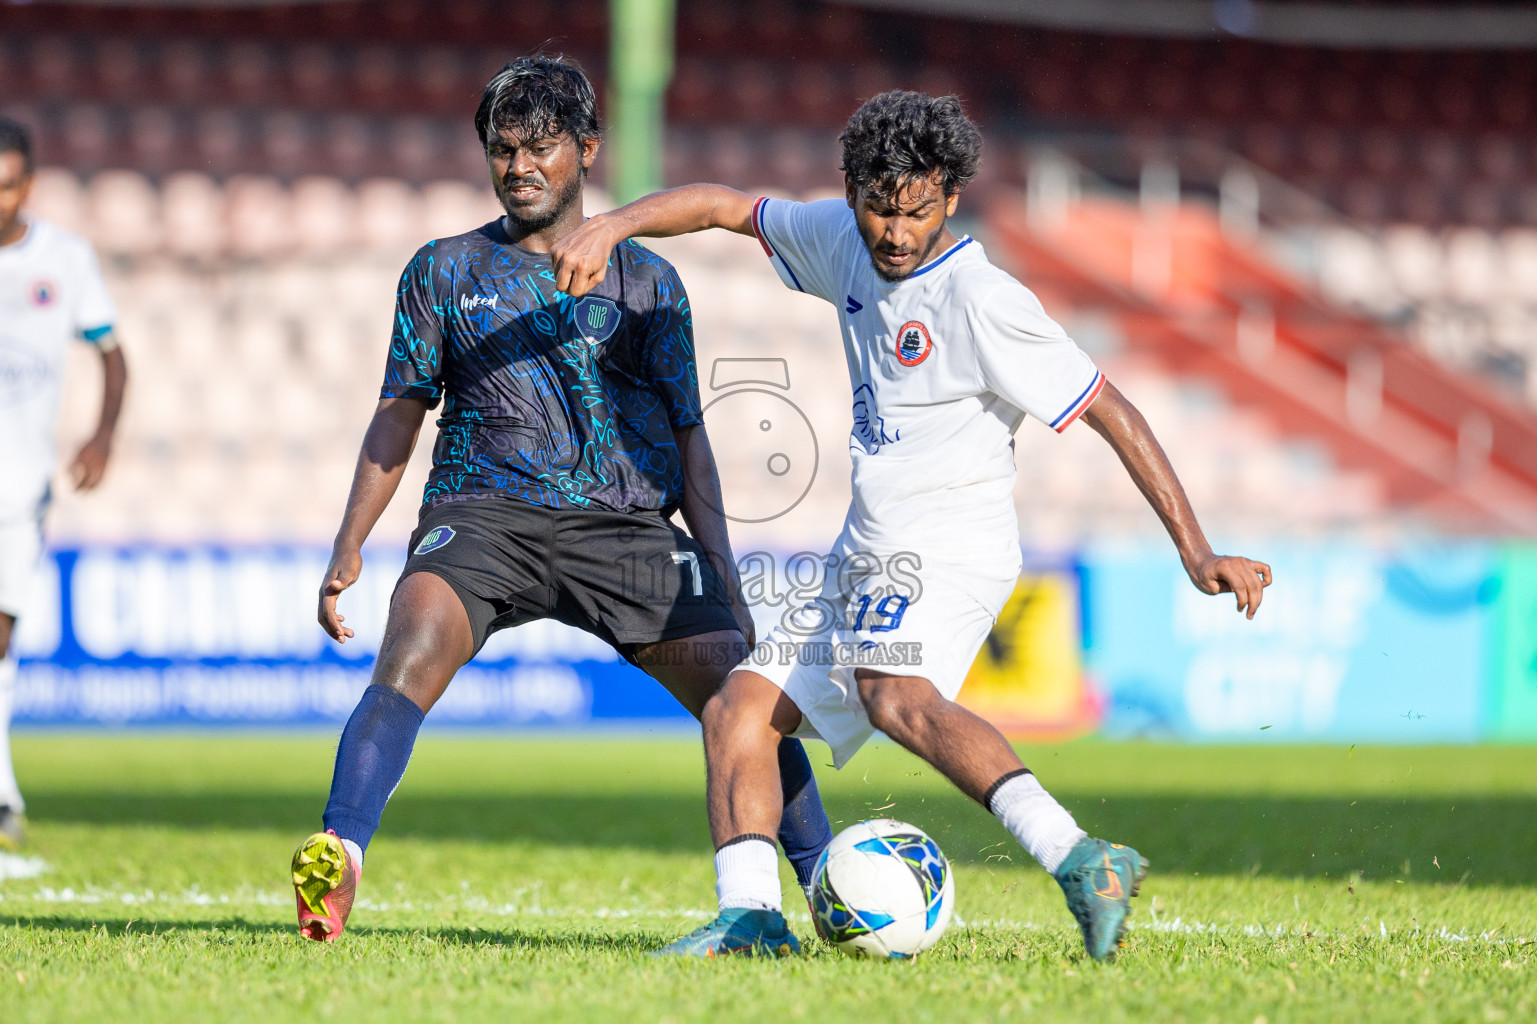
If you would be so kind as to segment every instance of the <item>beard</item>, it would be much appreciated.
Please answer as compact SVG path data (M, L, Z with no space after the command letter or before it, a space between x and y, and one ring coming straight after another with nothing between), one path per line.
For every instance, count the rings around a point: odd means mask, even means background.
M872 269L880 279L888 283L894 283L902 281L926 266L937 250L943 237L943 225L930 235L921 251L914 249L913 252L915 257L908 266L903 268L901 273L894 275L885 270L877 263L874 251L870 247L870 243L866 239L866 249Z
M895 283L905 279L908 274L898 275L894 276L881 268L877 263L873 254L868 252L871 268L878 278L888 283Z
M578 173L569 180L560 192L553 195L553 200L546 209L538 211L517 211L510 201L508 190L510 186L501 181L495 181L495 190L509 223L520 235L528 235L548 228L560 219L580 199L583 175Z

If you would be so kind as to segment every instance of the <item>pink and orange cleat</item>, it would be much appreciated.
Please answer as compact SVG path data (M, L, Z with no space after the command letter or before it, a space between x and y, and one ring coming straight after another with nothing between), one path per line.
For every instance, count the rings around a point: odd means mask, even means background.
M299 931L302 937L321 942L334 942L342 933L354 901L361 870L333 831L312 834L296 850L292 859L291 874L296 894Z

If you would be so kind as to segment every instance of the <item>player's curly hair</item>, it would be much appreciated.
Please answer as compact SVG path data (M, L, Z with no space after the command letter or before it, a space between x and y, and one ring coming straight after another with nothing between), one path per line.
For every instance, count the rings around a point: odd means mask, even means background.
M562 55L532 54L507 63L487 84L475 115L475 127L483 148L493 133L509 129L520 139L556 137L569 132L580 145L589 139L602 137L602 130L597 115L595 90L583 69L574 61Z
M936 96L912 91L892 90L872 97L854 112L840 136L843 171L852 184L877 193L890 196L914 178L925 178L940 170L945 196L961 193L980 167L982 138L977 126L965 115L957 95Z
M21 155L25 174L31 174L34 168L32 145L30 133L23 125L9 118L0 117L0 153L9 152L16 152Z

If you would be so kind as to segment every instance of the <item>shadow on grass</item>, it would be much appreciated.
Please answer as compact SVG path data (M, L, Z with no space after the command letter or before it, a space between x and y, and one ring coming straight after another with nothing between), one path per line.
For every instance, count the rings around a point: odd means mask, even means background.
M577 953L643 953L657 948L677 936L641 933L614 935L584 931L549 932L455 928L385 928L361 926L349 928L342 941L360 941L418 936L442 946L472 947L495 946L528 951L559 951ZM180 920L159 918L127 917L110 919L36 915L0 914L0 926L57 932L100 933L111 938L139 937L174 938L176 933L226 936L232 933L254 938L277 935L290 937L295 945L306 948L320 945L300 938L294 925L252 921L236 918L216 920Z
M62 932L101 932L111 938L121 938L127 936L152 936L165 937L175 931L209 932L234 932L255 936L281 932L295 933L295 926L256 922L236 918L217 920L169 920L162 918L146 919L143 915L109 919L0 913L0 927L34 928Z
M1090 833L1135 846L1153 861L1155 872L1336 878L1361 870L1370 878L1402 878L1407 882L1532 885L1529 859L1509 856L1510 849L1537 849L1537 800L1518 797L1454 796L1408 799L1165 796L1130 798L1066 792L1061 798ZM392 839L454 840L707 854L710 847L702 799L668 794L572 797L564 794L512 793L504 798L400 795L390 803L380 833ZM278 830L301 834L317 827L321 805L313 794L206 793L159 796L29 790L29 811L34 822L125 827L174 827L197 831ZM1028 859L987 814L958 794L898 790L879 807L831 794L826 804L835 829L867 817L890 816L913 821L933 834L954 862L1024 866Z

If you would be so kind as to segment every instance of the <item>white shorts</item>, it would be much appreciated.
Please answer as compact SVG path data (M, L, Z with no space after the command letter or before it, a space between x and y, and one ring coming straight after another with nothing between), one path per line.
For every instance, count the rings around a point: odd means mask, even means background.
M28 607L34 592L43 548L41 525L39 518L28 517L21 519L0 522L0 612L18 619Z
M795 736L821 739L831 747L835 767L841 769L874 733L855 684L855 670L864 667L896 675L927 678L946 699L953 700L1017 581L1017 571L1006 577L948 568L929 568L917 574L881 572L857 579L840 579L830 570L817 599L792 612L763 639L739 668L760 674L781 688L803 715Z

